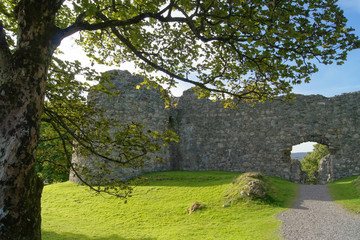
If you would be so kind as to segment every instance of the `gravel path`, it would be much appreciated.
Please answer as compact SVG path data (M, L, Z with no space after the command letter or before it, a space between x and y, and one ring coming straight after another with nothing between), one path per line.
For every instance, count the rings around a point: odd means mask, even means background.
M299 197L297 204L293 208L278 215L277 218L283 221L282 228L282 233L285 240L360 240L360 216L346 211L339 205L333 202L330 196L326 185L301 185Z

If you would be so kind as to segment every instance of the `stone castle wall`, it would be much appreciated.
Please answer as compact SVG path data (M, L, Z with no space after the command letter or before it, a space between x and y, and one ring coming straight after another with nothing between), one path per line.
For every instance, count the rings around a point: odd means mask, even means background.
M121 124L141 123L149 129L153 131L162 131L167 128L169 124L168 109L165 109L165 104L159 92L153 89L147 89L145 86L139 89L135 88L144 81L140 75L133 75L128 72L122 71L110 71L110 82L114 87L113 91L117 92L117 97L108 97L106 93L90 92L88 96L88 101L95 102L95 106L106 108L105 116L116 121ZM78 153L76 149L72 157L72 162L85 167L91 172L87 173L92 177L87 181L94 182L104 182L119 178L125 180L145 172L162 171L168 170L170 167L169 165L170 153L168 148L164 148L158 156L166 160L162 163L151 161L147 162L142 169L126 168L119 168L119 166L110 162L106 162L109 171L103 173L100 166L105 163L99 157L90 155L85 157ZM72 171L70 174L70 181L80 182L77 176Z
M108 99L103 96L89 98L108 108L110 114L114 114L123 119L142 122L152 128L160 129L171 128L179 135L180 142L166 149L164 153L165 163L152 165L140 172L171 170L219 170L245 172L250 171L261 171L267 174L298 182L302 181L302 175L299 162L289 158L293 146L303 142L312 141L327 145L331 154L322 160L320 168L319 181L323 183L360 173L360 92L345 94L329 98L318 95L305 96L296 94L296 100L288 102L277 100L256 105L252 107L247 104L241 104L238 109L224 109L221 104L213 102L207 99L200 99L190 90L186 91L178 100L177 108L164 109L164 101L160 99L159 93L144 89L136 90L135 86L141 81L141 77L119 71L118 76L114 78L118 90L125 93L118 98ZM75 157L74 162L79 161L79 157ZM128 79L137 79L133 83Z

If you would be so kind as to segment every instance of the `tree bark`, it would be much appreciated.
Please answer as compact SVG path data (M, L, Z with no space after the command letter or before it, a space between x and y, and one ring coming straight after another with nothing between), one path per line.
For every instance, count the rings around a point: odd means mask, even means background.
M39 129L44 100L47 72L55 46L52 37L55 30L54 25L55 14L57 10L55 8L59 1L53 0L21 0L17 7L18 35L16 48L12 53L6 45L4 32L0 32L0 162L0 239L4 240L9 239L13 240L22 239L36 240L41 238L41 196L43 185L36 173L35 168L36 163L35 159L36 149L38 142Z
M1 86L1 95L0 106L1 110L0 131L0 239L41 239L41 228L40 201L42 189L42 183L38 178L35 169L35 152L37 144L39 124L42 109L41 104L43 97L40 90L40 94L32 91L24 82L34 80L30 77L26 78L19 76L21 70L26 70L24 65L24 68L20 69L14 73L12 84Z

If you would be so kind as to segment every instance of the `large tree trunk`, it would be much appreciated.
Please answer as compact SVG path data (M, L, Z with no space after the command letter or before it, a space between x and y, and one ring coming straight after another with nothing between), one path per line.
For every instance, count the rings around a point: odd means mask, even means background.
M12 77L12 85L1 86L0 110L0 239L41 239L41 227L40 204L42 185L37 176L35 170L35 152L37 144L39 123L42 107L42 96L35 91L33 92L25 82L30 82L32 77L24 78L19 70Z
M18 29L17 49L12 53L6 49L5 38L0 39L0 240L12 239L11 240L23 239L36 240L41 238L41 208L40 202L43 185L37 176L35 169L36 162L35 157L38 140L39 128L43 106L45 91L46 77L52 54L55 47L51 38L54 31L55 7L56 0L21 0L17 6Z

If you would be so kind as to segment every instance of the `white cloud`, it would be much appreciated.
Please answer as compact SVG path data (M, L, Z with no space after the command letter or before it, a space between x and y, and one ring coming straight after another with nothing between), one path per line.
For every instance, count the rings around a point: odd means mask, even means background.
M311 152L313 151L313 147L316 142L306 142L299 144L292 147L292 151L293 153L298 152Z

